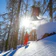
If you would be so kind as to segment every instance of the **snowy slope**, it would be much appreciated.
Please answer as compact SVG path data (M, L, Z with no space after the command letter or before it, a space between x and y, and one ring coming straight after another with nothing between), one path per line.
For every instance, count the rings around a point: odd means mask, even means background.
M28 47L28 48L25 49L25 47L21 47L21 48L16 50L16 51L13 55L11 54L12 55L7 54L6 56L56 56L56 35L51 35L53 36L50 36L41 40L37 41L30 41L30 43ZM1 55L1 54L0 53L0 55Z
M44 24L43 24L38 27L37 30L37 39L41 39L42 37L45 33L49 33L56 32L56 22L49 22Z
M54 36L51 36L39 41L34 41L30 42L29 47L26 49L23 47L17 51L14 55L15 56L56 56L56 35L52 35Z

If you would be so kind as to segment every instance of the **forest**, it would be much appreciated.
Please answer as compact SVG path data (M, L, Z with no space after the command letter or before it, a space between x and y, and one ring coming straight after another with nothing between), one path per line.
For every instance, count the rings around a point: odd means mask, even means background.
M34 13L32 10L32 8L36 7L41 9L38 10L40 10L40 14L41 16L45 16L48 17L44 19L50 22L56 21L56 0L6 0L6 4L7 2L6 6L7 12L2 14L0 14L0 17L2 17L3 21L0 21L0 48L1 52L3 49L5 51L11 49L11 48L16 49L17 45L23 44L24 40L24 36L25 32L26 29L22 26L23 27L20 27L22 23L21 24L21 20L25 20L25 18L23 19L24 16L26 16L30 17L31 21L33 17L34 18L33 22L35 19L36 14L35 16L33 15ZM36 38L36 30L33 30L29 33L32 35L33 35L30 40L33 40L31 41L36 40L37 36Z

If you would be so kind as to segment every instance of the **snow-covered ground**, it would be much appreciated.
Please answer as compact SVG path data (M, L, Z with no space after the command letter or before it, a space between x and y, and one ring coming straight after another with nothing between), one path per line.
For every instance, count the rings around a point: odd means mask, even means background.
M50 36L41 40L38 41L30 41L29 45L25 50L25 47L21 47L22 48L16 49L16 50L13 50L14 52L13 55L11 53L12 53L12 51L9 51L9 53L6 55L5 56L56 56L56 34L55 35ZM0 56L4 55L1 53ZM10 52L11 52L11 53Z
M44 24L43 24L38 27L37 30L37 39L41 39L42 37L45 33L51 33L56 32L56 22L49 22Z

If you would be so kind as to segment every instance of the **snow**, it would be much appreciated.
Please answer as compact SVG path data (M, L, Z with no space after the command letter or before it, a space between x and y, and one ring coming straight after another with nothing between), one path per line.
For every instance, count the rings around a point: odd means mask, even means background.
M1 56L2 56L7 53L11 51L9 50L10 51L2 52L0 55Z
M42 37L45 33L49 33L56 32L56 22L49 22L44 24L43 24L38 27L37 30L37 39L41 39Z
M29 46L26 50L25 47L23 47L17 51L14 55L15 56L56 56L56 35L52 35L54 36L51 36L39 41L30 41L30 42Z
M13 50L16 52L12 55L11 56L56 56L56 34L54 35L53 35L38 41L28 41L31 42L27 45L29 45L28 48L25 49L25 46L22 47L18 49L15 50L17 51ZM6 56L10 56L11 55L7 54ZM12 53L11 50L10 52ZM0 54L2 56L1 54L3 53Z

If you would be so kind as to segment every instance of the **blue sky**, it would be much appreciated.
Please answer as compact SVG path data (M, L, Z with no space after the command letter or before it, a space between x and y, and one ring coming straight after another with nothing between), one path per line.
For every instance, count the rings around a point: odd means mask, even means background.
M0 0L0 14L6 13L7 12L6 7L6 0ZM0 21L2 21L3 20L0 16Z
M6 13L6 0L0 0L0 14Z

